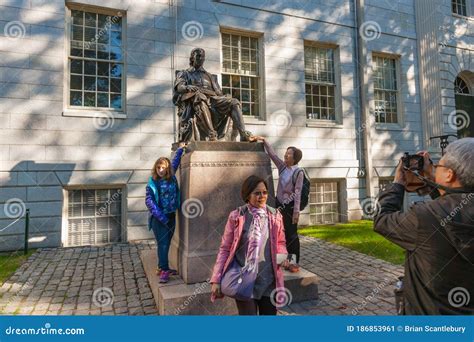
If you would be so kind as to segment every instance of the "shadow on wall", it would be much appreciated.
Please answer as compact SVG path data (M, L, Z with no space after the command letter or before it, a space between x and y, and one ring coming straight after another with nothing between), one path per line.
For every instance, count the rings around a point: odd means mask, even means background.
M2 172L6 175L2 179L2 186L0 194L0 251L16 251L24 248L25 234L25 219L26 209L30 209L30 221L29 226L30 248L49 247L56 247L61 245L62 212L63 204L63 185L68 184L75 166L73 163L39 163L32 161L22 161L14 166L10 172Z

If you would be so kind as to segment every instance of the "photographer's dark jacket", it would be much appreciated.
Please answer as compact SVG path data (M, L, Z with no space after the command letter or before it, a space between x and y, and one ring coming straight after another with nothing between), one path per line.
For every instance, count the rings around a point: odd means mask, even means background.
M379 214L375 217L374 230L406 250L404 286L405 314L410 315L444 315L448 314L467 315L474 315L474 193L460 193L446 194L432 201L414 204L407 212L401 212L405 189L401 184L394 183L379 195Z

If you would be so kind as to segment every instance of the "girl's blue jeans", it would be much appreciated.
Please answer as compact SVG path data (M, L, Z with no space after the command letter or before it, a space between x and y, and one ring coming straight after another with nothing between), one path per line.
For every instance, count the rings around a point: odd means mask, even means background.
M157 242L158 266L160 269L165 271L169 270L169 261L168 256L172 238L175 230L176 220L175 212L167 215L169 221L166 225L154 217L151 218L151 226Z

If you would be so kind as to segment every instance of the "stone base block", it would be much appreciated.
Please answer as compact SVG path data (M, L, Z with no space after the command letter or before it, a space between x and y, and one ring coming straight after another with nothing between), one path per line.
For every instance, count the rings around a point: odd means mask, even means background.
M171 278L167 284L159 284L159 278L156 274L157 254L155 249L141 251L140 254L144 268L146 274L160 315L236 315L237 311L235 301L230 298L219 299L212 303L210 299L210 295L211 287L209 283L203 282L192 284L186 284L181 277L177 276ZM287 290L282 294L286 303L290 304L318 298L318 286L320 279L315 274L301 268L299 273L290 273L285 271L285 287Z

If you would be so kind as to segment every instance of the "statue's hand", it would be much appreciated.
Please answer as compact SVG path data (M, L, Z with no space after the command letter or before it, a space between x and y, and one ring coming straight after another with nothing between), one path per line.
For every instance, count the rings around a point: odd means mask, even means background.
M187 93L188 92L195 92L199 90L199 87L191 85L190 85L186 86Z

